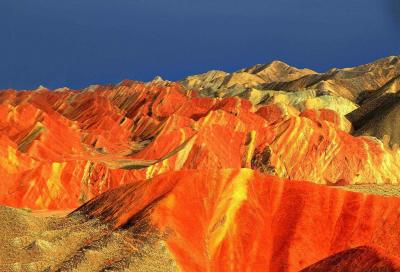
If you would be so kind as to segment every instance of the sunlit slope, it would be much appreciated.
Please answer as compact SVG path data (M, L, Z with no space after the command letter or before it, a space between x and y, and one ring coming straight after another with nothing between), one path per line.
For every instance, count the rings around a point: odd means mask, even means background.
M186 169L217 169L247 167L284 178L302 180L323 184L398 184L400 174L399 167L399 152L372 138L350 136L352 126L343 115L331 109L308 109L301 111L285 103L274 103L258 106L245 99L237 97L217 98L199 97L196 91L185 90L178 84L164 81L145 84L131 81L126 81L114 86L95 86L79 91L64 89L52 91L41 89L34 91L4 91L0 93L0 173L3 179L0 185L0 204L38 209L74 208L95 196L117 186L155 176L164 172Z
M182 271L298 271L332 255L361 246L376 247L380 249L380 256L392 256L394 262L399 259L400 245L396 226L399 222L398 212L400 199L355 193L299 181L281 180L275 177L262 175L249 169L234 170L226 169L217 171L189 171L171 172L134 184L128 184L103 194L79 208L76 212L109 224L115 229L136 229L145 235L159 234L159 239L166 241L170 253ZM343 268L347 267L345 256L352 261L355 271L363 271L356 268L368 268L366 259L375 255L373 250L362 253L342 254ZM370 268L376 267L379 260L374 262L370 260ZM305 271L323 271L309 268ZM325 267L329 269L329 259Z

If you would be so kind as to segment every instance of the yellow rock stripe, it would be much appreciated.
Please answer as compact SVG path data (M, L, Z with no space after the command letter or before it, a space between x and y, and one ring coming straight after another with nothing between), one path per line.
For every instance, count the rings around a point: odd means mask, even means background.
M55 162L56 163L52 163L52 170L49 178L47 181L47 186L49 190L51 199L56 199L58 196L62 188L61 181L61 177L62 171L65 165L65 163L61 163Z
M16 155L16 150L10 146L8 146L7 151L7 156L5 157L0 156L0 168L2 168L7 172L10 174L13 173L15 173L19 165L19 163L18 159Z
M253 171L249 169L241 169L237 176L230 182L229 180L232 176L232 170L227 170L222 178L221 184L229 183L220 196L221 200L218 202L218 206L216 207L214 215L210 222L211 229L209 231L209 239L208 250L210 257L214 255L219 246L224 239L234 223L235 216L242 204L247 198L247 188L248 182L253 175Z

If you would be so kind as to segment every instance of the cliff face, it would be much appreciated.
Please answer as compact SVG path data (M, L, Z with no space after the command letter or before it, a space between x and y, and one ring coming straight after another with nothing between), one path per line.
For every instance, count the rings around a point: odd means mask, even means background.
M375 269L386 271L399 271L400 246L397 232L399 203L400 160L398 119L399 57L391 57L354 68L333 69L325 73L291 67L280 62L246 68L233 73L214 71L188 77L180 82L170 82L159 78L147 83L126 80L116 85L100 86L94 85L82 90L58 89L53 91L42 88L32 91L2 90L0 97L0 204L21 208L60 210L78 208L70 217L85 216L86 223L95 220L110 227L109 233L124 230L142 237L141 244L150 245L153 240L166 245L166 259L171 260L183 271L347 271L368 271ZM136 243L130 254L141 254L141 248Z

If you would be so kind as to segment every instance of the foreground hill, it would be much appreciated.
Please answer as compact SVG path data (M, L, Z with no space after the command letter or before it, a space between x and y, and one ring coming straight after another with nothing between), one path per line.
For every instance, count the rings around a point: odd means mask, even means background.
M248 169L226 169L222 170L195 170L171 172L143 181L130 183L96 197L65 218L38 218L35 214L9 209L0 210L0 217L2 221L2 235L8 237L0 250L3 262L0 268L7 271L18 271L11 268L31 269L30 271L267 271L275 272L298 271L399 271L400 243L398 231L400 199L396 197L386 197L360 194L300 181L289 181L261 174Z

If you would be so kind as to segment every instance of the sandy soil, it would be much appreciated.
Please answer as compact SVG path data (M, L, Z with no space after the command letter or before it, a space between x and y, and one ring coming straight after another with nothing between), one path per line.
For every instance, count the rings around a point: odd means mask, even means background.
M337 187L338 188L350 191L363 193L368 194L373 194L387 196L399 197L400 195L400 186L396 185L380 185L372 184L370 185L367 184L363 185L352 185Z
M26 210L0 206L0 271L25 271L29 272L72 271L152 271L159 272L177 271L175 263L170 257L161 239L155 237L142 237L133 230L126 230L112 231L106 226L95 220L87 220L81 216L65 217L69 211L50 212L46 211L31 212Z

